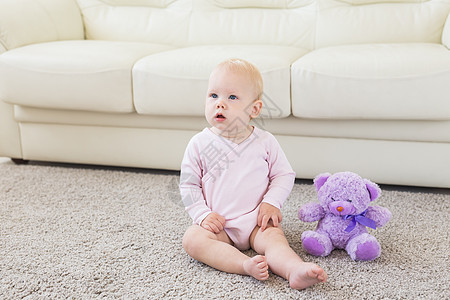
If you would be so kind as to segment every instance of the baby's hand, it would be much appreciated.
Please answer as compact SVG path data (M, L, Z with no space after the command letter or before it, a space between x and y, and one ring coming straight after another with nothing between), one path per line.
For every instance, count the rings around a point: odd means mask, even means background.
M281 223L282 219L282 215L280 209L270 204L266 203L263 202L260 206L257 222L258 226L260 226L262 231L264 231L267 227L268 223L271 219L274 227L278 227L278 224Z
M223 230L225 225L225 218L222 216L214 212L212 212L201 222L200 226L216 234Z

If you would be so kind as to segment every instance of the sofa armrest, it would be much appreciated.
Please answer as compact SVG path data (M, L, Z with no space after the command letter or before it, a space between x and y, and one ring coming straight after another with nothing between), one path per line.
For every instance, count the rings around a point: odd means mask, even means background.
M4 49L8 50L22 46L35 43L71 39L84 39L84 32L80 10L74 0L1 0L0 5L0 52Z
M14 109L13 105L7 104L0 100L0 157L22 158L22 151L20 138L19 125L14 118Z
M450 12L449 14L444 25L444 27L442 35L442 44L445 45L450 51Z

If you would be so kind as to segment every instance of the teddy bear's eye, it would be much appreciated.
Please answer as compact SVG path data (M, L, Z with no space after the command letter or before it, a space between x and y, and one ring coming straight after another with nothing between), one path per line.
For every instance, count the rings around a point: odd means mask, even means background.
M336 201L332 196L331 199L332 201Z
M349 199L346 201L352 203L352 201L353 200Z

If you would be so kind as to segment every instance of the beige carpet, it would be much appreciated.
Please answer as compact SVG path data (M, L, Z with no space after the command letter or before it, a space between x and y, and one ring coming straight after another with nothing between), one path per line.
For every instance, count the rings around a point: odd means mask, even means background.
M301 223L296 216L300 204L317 199L310 181L298 181L283 209L284 217L283 223L289 243L305 260L319 263L329 274L329 282L301 291L290 290L286 281L272 274L269 280L261 283L249 277L222 273L189 258L181 247L181 238L190 221L181 204L178 194L178 173L172 172L34 163L27 165L15 165L7 159L0 163L0 299L52 299L56 298L91 299L95 298L148 299L320 299L449 299L450 290L449 265L450 243L449 232L450 190L390 187L382 186L383 194L376 202L392 210L393 220L385 227L372 232L382 244L382 256L373 262L353 262L344 251L335 251L327 258L317 258L305 254L299 242L301 233L315 225Z

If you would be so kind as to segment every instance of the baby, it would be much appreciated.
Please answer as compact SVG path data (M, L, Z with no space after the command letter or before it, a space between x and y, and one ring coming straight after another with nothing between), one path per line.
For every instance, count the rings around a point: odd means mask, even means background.
M226 272L252 276L259 280L266 280L269 276L268 269L288 280L291 287L295 289L303 289L316 283L326 281L327 275L323 269L312 263L306 263L290 248L280 224L282 220L280 208L291 192L295 179L295 175L283 151L273 135L249 124L252 119L258 116L262 108L263 83L261 75L257 68L248 62L240 59L230 59L219 64L210 75L205 110L205 116L212 128L206 128L192 138L187 147L181 166L180 190L184 204L194 224L188 228L183 238L183 247L188 254L195 259L219 270ZM249 257L239 250L254 249L259 255Z

